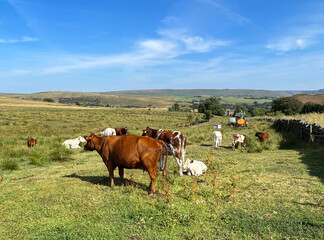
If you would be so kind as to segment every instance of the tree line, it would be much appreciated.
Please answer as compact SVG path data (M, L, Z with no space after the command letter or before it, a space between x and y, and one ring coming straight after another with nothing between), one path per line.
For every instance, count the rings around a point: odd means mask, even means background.
M208 97L197 106L191 106L195 109L198 109L198 113L204 113L204 119L208 120L215 115L220 116L224 116L226 109L233 109L235 114L243 113L244 115L251 116L263 116L267 115L271 116L276 115L292 115L300 113L312 113L310 112L323 113L324 111L324 105L310 102L304 104L296 98L290 97L282 97L275 99L271 102L265 102L261 104L256 101L252 104L227 104L225 105L220 103L220 101L215 97ZM183 111L177 102L168 110L173 111Z

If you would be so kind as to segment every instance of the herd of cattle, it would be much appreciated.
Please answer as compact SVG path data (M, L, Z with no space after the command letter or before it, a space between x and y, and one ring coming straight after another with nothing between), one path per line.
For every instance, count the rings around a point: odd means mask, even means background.
M187 138L179 131L167 131L160 129L153 129L148 127L142 131L142 136L134 135L129 135L127 128L108 128L99 134L90 133L90 136L79 137L74 139L68 139L61 144L69 149L80 148L80 142L87 142L83 149L91 151L96 150L101 157L109 172L110 186L114 186L114 169L118 167L121 181L124 185L124 168L129 169L136 169L140 168L147 171L151 180L149 188L150 195L155 194L155 186L158 166L165 178L168 156L169 151L177 161L180 177L185 172L189 175L200 176L207 170L207 166L202 161L190 160L184 161L186 150ZM232 148L235 152L235 145L240 142L246 150L246 136L239 134L233 134L232 139ZM213 131L214 141L214 146L217 150L222 141L222 133L219 131ZM271 138L268 132L262 133L258 131L255 135L262 141ZM27 143L28 147L32 147L37 144L37 140L29 137Z

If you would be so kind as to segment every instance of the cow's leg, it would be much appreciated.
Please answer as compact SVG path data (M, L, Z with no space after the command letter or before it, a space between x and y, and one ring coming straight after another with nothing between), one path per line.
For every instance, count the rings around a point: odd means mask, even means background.
M110 187L113 187L114 185L114 178L113 180L114 176L114 167L112 163L108 162L109 163L105 162L105 164L108 170L109 174L110 183Z
M182 157L184 156L180 156L180 152L178 151L176 151L175 154L175 158L178 164L179 170L179 175L182 176L183 174L183 162Z
M118 167L119 171L119 175L121 180L121 185L124 186L124 168L122 167Z
M232 143L232 150L235 151L235 143Z
M149 188L150 194L148 195L153 196L155 192L156 177L157 173L157 169L155 168L152 168L148 169L148 172L151 180Z

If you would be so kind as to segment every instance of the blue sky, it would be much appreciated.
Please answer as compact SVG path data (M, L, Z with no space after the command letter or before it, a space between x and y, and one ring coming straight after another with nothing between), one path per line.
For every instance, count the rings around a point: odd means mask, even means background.
M197 88L216 89L229 88L283 90L307 90L324 88L324 1L300 0L178 0L0 0L0 92L25 93L44 91L103 91L141 89L193 89Z

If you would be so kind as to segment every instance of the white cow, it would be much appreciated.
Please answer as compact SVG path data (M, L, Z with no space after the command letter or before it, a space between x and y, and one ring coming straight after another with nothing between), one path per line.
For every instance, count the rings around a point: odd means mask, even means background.
M203 172L207 170L207 167L203 162L195 160L191 160L187 159L183 166L183 170L185 173L186 171L189 176L193 175L194 176L199 176L203 174Z
M219 131L215 131L213 132L214 140L214 144L216 149L219 147L217 146L221 146L222 138L222 133Z
M109 136L116 136L116 130L113 128L107 128L106 130L101 133L102 137Z
M80 142L86 142L86 141L83 137L79 136L78 138L74 139L69 139L63 142L62 145L69 149L80 148L82 147L79 146Z

